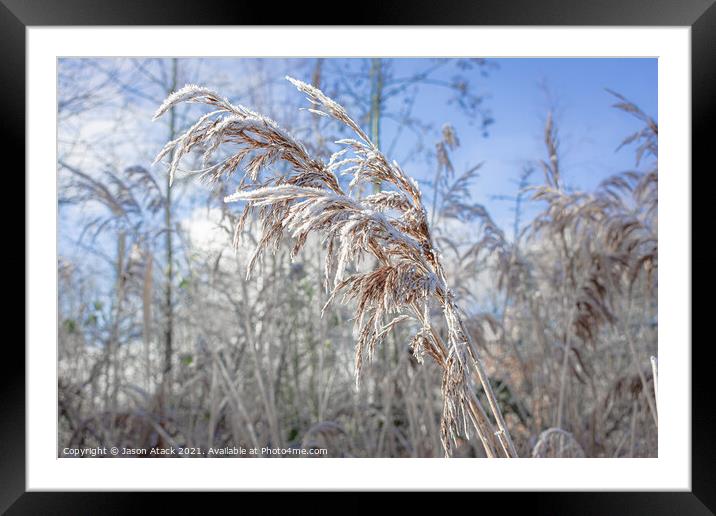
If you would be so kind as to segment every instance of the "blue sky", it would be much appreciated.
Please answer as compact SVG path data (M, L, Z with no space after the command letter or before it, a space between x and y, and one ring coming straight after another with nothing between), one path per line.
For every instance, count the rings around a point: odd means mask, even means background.
M531 159L536 155L543 155L542 130L545 114L551 103L556 105L556 117L560 127L565 172L568 180L575 186L591 188L603 177L633 165L633 155L625 149L616 154L615 150L621 141L639 127L639 122L611 107L616 99L604 89L609 88L627 97L656 119L657 115L657 59L499 59L499 69L491 75L488 85L490 105L496 120L484 150L485 158L490 164L504 172L508 171L511 160ZM546 94L541 84L545 84L549 94Z
M560 130L563 177L569 186L578 189L592 189L607 176L635 167L632 149L615 150L623 139L640 128L639 121L610 106L616 101L605 88L620 92L657 120L657 59L616 58L560 59L521 58L517 59L491 59L485 76L477 69L459 71L455 66L441 68L434 78L449 81L458 73L467 77L475 91L485 96L484 105L494 120L486 137L480 127L449 101L452 94L446 89L431 84L420 86L411 114L432 127L424 136L425 147L431 149L443 124L450 123L456 128L462 145L452 156L458 173L479 162L484 163L472 192L475 200L485 205L498 223L510 235L512 222L511 203L494 198L517 193L516 181L525 164L545 157L543 134L545 116L549 108L554 108ZM181 61L179 85L194 83L215 87L232 100L253 107L253 100L266 104L267 114L290 127L310 130L310 115L295 108L307 106L300 96L283 78L286 73L310 82L316 59L190 59ZM84 141L90 137L105 140L113 158L125 161L113 164L118 169L136 165L147 166L166 138L166 127L149 122L151 115L165 94L150 84L138 95L140 84L131 83L132 89L121 89L113 101L71 123L82 127ZM354 87L362 101L367 100L366 61L357 59L326 59L324 71L325 88L339 93L336 99L350 108L352 102L345 90ZM398 160L409 173L425 184L434 176L434 164L414 153L415 140L403 132L389 158ZM432 66L436 61L425 59L395 59L388 64L395 77L408 76ZM397 128L396 121L384 120L381 145L385 152ZM137 72L132 62L121 60L119 82L135 80ZM98 165L89 148L74 155L74 161L83 164L89 171ZM86 81L95 81L100 69L120 62L108 59L86 68ZM61 236L72 238L74 218L64 217L64 232L61 224ZM163 70L161 62L151 62L157 76ZM60 139L69 137L65 127L60 125ZM539 169L531 179L537 183L542 177ZM347 74L356 71L363 73L363 83L359 77ZM397 105L403 100L397 96L392 102ZM126 144L127 134L136 141ZM73 93L60 90L60 96ZM425 197L431 198L428 186Z
M494 199L494 195L513 195L516 190L515 182L523 166L529 161L545 157L542 131L547 111L553 107L560 130L563 175L569 186L579 189L591 189L609 175L635 167L634 154L629 148L616 149L624 138L640 128L639 121L612 107L616 99L605 89L616 91L634 102L648 114L658 120L657 59L554 59L517 58L491 60L498 66L490 70L488 77L480 81L480 89L487 94L486 104L495 120L486 137L455 110L445 108L445 104L439 102L440 92L429 93L432 102L418 103L420 115L440 123L449 122L456 126L463 148L457 152L455 163L459 171L473 163L484 162L473 192L475 198L486 206L504 229L508 229L510 222L509 203ZM541 171L532 175L534 181L541 180Z

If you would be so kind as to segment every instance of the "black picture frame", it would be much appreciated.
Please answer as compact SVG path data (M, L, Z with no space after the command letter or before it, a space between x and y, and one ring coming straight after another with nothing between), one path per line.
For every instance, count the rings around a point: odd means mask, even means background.
M397 2L370 1L361 2L350 16L350 25L532 25L691 26L692 64L692 167L706 171L712 145L707 128L716 117L716 7L713 0L520 0L498 1L457 0ZM281 4L236 2L157 0L152 1L44 0L0 0L0 129L4 146L20 158L12 170L6 165L6 177L12 176L24 186L24 151L25 105L25 29L32 26L93 25L245 25L319 24L319 12L338 13L340 9L323 2ZM695 339L692 348L692 492L522 493L518 494L484 493L479 496L508 498L507 505L526 504L532 514L713 514L716 509L716 461L714 405L709 378L712 363L707 357L710 341ZM148 494L25 492L25 354L17 339L6 339L4 348L5 370L0 376L0 510L9 514L99 514L127 512L146 507ZM190 509L185 496L165 497L167 504ZM6 220L17 219L17 209L6 203L2 205ZM323 23L331 25L348 17L343 16ZM685 346L691 343L668 343Z

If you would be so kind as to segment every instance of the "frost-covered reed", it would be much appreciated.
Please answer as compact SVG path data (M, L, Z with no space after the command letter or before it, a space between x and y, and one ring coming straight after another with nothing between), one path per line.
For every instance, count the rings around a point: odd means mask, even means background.
M207 88L189 85L169 96L155 114L155 119L180 102L203 103L212 109L175 140L168 142L157 157L157 162L170 155L169 173L172 180L182 159L195 149L203 152L202 178L215 183L243 170L235 193L225 197L225 202L245 202L245 206L235 230L234 244L239 247L245 223L253 215L261 222L262 234L248 267L248 275L267 250L277 248L286 236L293 239L292 257L299 253L311 234L320 235L326 247L325 284L332 300L340 295L344 301L353 300L357 306L355 323L358 333L355 352L355 370L357 383L365 360L373 358L375 351L395 325L411 320L417 329L410 345L418 361L427 355L441 367L443 406L440 437L447 456L460 435L469 435L474 429L488 457L513 457L517 455L474 341L463 322L464 317L449 286L440 255L435 248L419 186L396 162L388 160L343 107L312 86L288 77L289 81L308 98L316 115L332 118L348 127L354 135L336 142L340 148L327 163L310 155L305 146L269 118L232 103ZM364 197L356 194L362 187L379 184L382 190ZM374 264L366 273L348 267L360 262ZM435 321L430 306L438 304L444 321ZM285 162L287 172L276 172L276 163ZM485 390L486 408L475 390ZM446 328L444 338L437 329Z

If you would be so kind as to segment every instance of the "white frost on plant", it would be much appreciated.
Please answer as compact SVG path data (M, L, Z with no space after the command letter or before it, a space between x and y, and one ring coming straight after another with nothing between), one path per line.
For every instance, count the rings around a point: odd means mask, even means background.
M188 84L180 89L169 95L155 113L153 117L154 121L163 115L167 111L176 104L183 102L192 101L198 97L206 97L210 96L218 99L221 97L216 93L210 89L193 84Z

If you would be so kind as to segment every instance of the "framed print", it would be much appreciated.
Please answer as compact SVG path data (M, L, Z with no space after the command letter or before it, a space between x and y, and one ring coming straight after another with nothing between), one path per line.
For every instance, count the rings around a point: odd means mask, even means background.
M705 167L708 125L713 113L716 11L711 2L494 2L362 6L355 18L325 25L288 7L223 4L2 1L4 141L25 171L25 354L16 345L3 386L0 507L10 513L127 511L143 502L118 491L441 491L520 492L520 500L547 513L710 513L714 510L713 429L704 344L691 337L691 180L693 167Z

